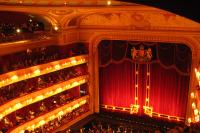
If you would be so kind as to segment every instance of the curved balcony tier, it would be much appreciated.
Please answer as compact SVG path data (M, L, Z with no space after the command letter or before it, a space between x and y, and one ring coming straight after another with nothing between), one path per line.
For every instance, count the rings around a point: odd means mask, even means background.
M49 97L53 96L57 94L73 88L80 85L88 82L89 75L84 75L84 76L80 76L69 80L55 85L49 87L35 92L31 93L15 99L4 104L5 105L0 106L0 119L1 119L7 115L13 112L26 106L34 103L45 99Z
M80 98L65 105L45 114L34 119L27 122L22 125L19 126L11 131L9 132L12 133L24 133L25 130L29 130L30 131L40 127L51 121L56 120L54 119L58 119L67 114L71 112L76 109L77 109L83 105L87 104L89 99L89 95L87 95L85 96Z
M88 62L88 56L86 55L81 55L79 56L71 57L69 58L56 61L55 61L48 63L40 65L27 68L14 71L10 72L0 75L0 88L4 86L24 80L28 79L42 75L57 71L62 69L78 65L83 64Z

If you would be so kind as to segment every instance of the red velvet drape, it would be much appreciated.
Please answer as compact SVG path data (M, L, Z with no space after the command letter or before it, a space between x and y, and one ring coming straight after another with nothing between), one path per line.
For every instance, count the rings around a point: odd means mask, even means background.
M99 78L100 84L100 104L112 105L116 106L125 107L130 107L130 104L134 103L134 75L135 75L134 71L135 67L133 63L126 61L125 62L118 64L111 64L108 66L104 68L100 68L100 80Z
M173 116L185 117L186 113L188 95L189 85L189 76L184 76L180 74L174 69L173 68L169 69L165 69L158 63L155 63L151 64L151 75L150 100L150 106L154 107L153 108L153 111L156 112Z
M154 112L156 112L173 116L185 117L186 111L188 91L189 89L189 76L184 76L179 73L173 68L169 69L164 68L158 63L151 63L151 70L150 99L150 106L152 106ZM128 61L124 61L119 64L111 64L105 67L100 67L100 77L99 81L100 87L100 104L111 105L123 107L130 107L130 104L134 103L135 77L135 69L134 63ZM139 91L138 89L139 95L140 113L141 115L143 111L142 107L145 105L146 91L146 64L140 64L139 67Z

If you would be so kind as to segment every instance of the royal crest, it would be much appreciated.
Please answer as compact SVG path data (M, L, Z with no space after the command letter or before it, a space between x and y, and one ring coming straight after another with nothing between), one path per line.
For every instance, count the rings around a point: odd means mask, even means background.
M152 52L151 48L146 49L145 50L143 45L140 45L138 51L134 46L131 50L132 59L135 61L144 62L146 62L151 61L152 57Z

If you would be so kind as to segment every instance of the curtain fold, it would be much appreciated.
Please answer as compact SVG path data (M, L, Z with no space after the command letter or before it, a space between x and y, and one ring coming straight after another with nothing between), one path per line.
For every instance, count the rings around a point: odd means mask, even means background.
M102 41L99 46L99 58L100 62L99 71L99 78L100 104L110 105L122 107L130 107L131 104L134 104L135 94L135 63L139 63L138 88L138 103L140 107L138 115L144 115L143 108L145 104L146 96L147 64L150 64L150 91L149 106L153 107L153 111L158 113L167 115L181 117L185 117L186 113L188 94L189 88L191 60L191 52L190 48L185 45L179 44L158 43L138 42L116 41ZM136 62L131 59L131 50L133 47L137 48L141 45L145 45L144 48L151 48L153 53L153 57L152 61L148 62Z
M173 116L185 117L186 113L188 95L189 87L189 76L184 76L180 75L173 69L165 69L161 67L159 63L153 63L155 64L151 64L151 80L150 85L151 83L150 90L150 106L154 107L153 108L153 111L156 112L163 114L167 114Z
M99 78L100 84L99 82L100 88L100 104L104 104L109 105L124 107L130 107L130 104L134 103L134 81L135 81L134 77L135 73L134 70L135 68L134 64L128 61L126 61L120 64L111 64L105 68L100 68L100 80Z

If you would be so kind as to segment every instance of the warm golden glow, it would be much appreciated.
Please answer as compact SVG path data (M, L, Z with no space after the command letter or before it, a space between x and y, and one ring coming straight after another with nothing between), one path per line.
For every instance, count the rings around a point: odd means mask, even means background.
M38 117L32 120L27 122L28 123L23 124L20 126L19 126L12 131L11 132L11 133L22 132L26 130L34 130L34 129L42 126L50 121L51 121L57 118L61 118L64 114L65 115L75 109L78 108L83 105L86 104L88 99L89 99L89 95L82 97L63 106L57 109L52 111L53 112L49 112L40 117ZM75 107L77 108L74 108Z
M24 80L38 76L50 73L56 71L66 68L78 65L83 64L88 62L88 56L84 55L80 56L72 57L70 58L61 60L52 62L45 64L40 65L28 68L20 70L15 70L17 71L10 72L0 75L0 88L4 86ZM62 64L64 65L59 65ZM52 67L53 66L55 67Z
M195 122L199 122L200 120L199 115L196 115L195 118Z
M21 31L21 29L17 28L16 31L18 33L22 32Z
M57 27L59 26L55 26L54 29L56 31L58 31L59 28Z
M107 5L111 5L111 0L108 0L107 3Z
M195 71L196 77L198 81L199 87L200 85L200 70L196 68L195 67Z
M30 94L28 96L26 95L19 98L13 100L1 106L0 111L0 119L1 119L5 116L19 109L31 104L45 99L51 96L55 95L64 91L68 90L85 83L88 82L88 76L87 75L83 76L77 77L73 79L71 79L62 83L58 84L55 85L41 90ZM86 100L84 101L85 100L81 101L81 104L85 104L86 102ZM73 108L76 108L80 105L77 105ZM59 85L60 87L57 86Z
M198 115L199 112L198 109L195 109L194 112L195 115Z
M192 109L196 109L196 105L193 101L192 105Z
M194 92L191 92L191 98L195 98L195 96Z
M11 80L14 81L18 80L18 76L16 75L15 75L11 77Z

